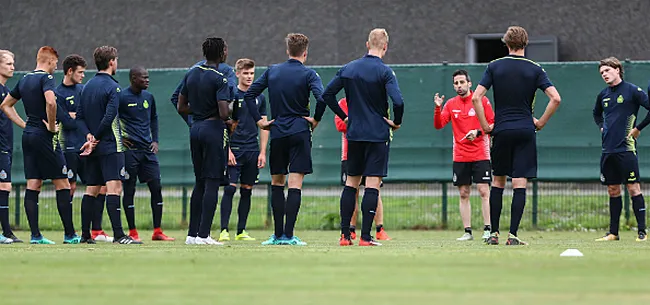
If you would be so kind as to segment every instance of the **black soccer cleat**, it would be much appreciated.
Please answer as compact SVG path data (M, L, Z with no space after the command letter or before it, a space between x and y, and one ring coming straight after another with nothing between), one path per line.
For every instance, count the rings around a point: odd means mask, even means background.
M23 243L24 241L15 236L12 232L11 234L5 235L3 235L7 238L12 239L13 243Z
M134 240L133 238L127 235L124 236L112 242L114 243L123 244L143 244L143 242Z
M96 244L96 243L92 237L85 237L82 235L80 242L81 243L92 244Z
M497 232L495 232L490 235L486 242L487 245L498 245L499 243L499 236Z

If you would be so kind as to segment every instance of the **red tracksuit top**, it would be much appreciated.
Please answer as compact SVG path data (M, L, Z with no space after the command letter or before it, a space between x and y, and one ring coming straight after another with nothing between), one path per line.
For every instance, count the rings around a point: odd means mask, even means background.
M337 116L335 114L335 124L338 131L342 133L342 151L341 160L343 161L347 160L348 144L347 137L346 139L347 126L344 121ZM341 98L338 103L341 109L347 114L348 110L346 98Z

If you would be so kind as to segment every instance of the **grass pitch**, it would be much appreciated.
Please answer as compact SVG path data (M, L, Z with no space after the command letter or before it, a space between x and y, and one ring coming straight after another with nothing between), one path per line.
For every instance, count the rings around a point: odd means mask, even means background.
M598 243L592 241L601 233L524 231L519 235L531 244L525 247L487 246L477 240L470 242L455 242L461 231L389 231L394 240L385 242L383 248L338 247L336 231L299 231L298 235L310 245L303 247L278 246L265 248L258 243L268 235L269 231L251 231L257 242L233 241L222 247L185 246L183 231L167 231L178 240L171 243L146 241L143 246L106 244L90 245L0 245L2 264L0 279L0 303L4 305L27 304L280 304L524 304L632 304L650 299L646 283L650 268L647 263L650 252L650 244L634 242L635 232L625 231L621 233L622 241ZM559 257L560 253L568 248L576 248L584 253L584 257ZM60 243L63 232L43 232L48 237ZM149 237L151 232L141 231L141 237ZM29 232L21 231L17 235L26 238Z

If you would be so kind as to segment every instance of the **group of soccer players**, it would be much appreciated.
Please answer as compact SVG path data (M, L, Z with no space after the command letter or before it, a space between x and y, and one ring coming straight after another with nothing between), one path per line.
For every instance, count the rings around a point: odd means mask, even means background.
M85 59L78 55L67 56L63 61L64 78L59 86L55 86L53 74L60 57L54 48L47 46L38 49L36 68L19 80L11 91L3 85L13 74L14 55L8 51L0 51L0 79L2 83L2 108L0 139L2 146L0 169L2 192L0 196L0 217L3 230L0 243L22 242L10 229L8 218L8 196L11 188L12 136L12 122L24 129L22 140L25 176L27 183L24 200L25 211L31 231L30 244L54 244L51 240L44 237L39 230L39 195L43 180L52 180L56 191L57 206L64 229L63 244L92 243L100 241L122 244L142 244L135 225L133 204L137 179L150 187L154 230L152 240L174 241L162 232L161 227L163 201L158 160L158 124L154 97L148 92L149 76L145 68L135 67L129 71L130 87L121 88L113 77L117 69L117 49L109 46L97 47L93 55L98 72L84 87L82 83L87 65ZM87 186L81 202L81 236L77 235L73 223L72 202L76 189L77 176ZM105 204L113 231L113 237L108 236L101 228ZM19 100L23 101L27 122L18 115L14 107ZM129 228L127 235L122 228L120 209L123 205ZM123 202L119 199L124 190Z
M236 240L256 240L245 231L253 187L266 163L266 147L270 145L271 203L275 231L262 245L307 245L293 232L299 214L304 176L312 172L312 131L318 126L327 106L336 114L335 123L342 136L342 192L340 202L341 231L339 245L350 246L355 238L359 187L365 185L361 206L362 222L359 246L381 246L377 240L390 240L383 228L383 207L379 190L387 174L389 150L394 132L401 127L404 104L395 73L381 59L387 53L389 40L387 30L376 28L368 36L366 55L343 66L325 88L318 73L304 65L308 55L309 38L295 32L286 36L288 61L270 67L254 82L254 60L243 58L236 61L236 71L226 64L228 46L222 38L207 38L202 44L204 59L190 68L170 99L190 128L190 146L195 178L190 207L190 221L185 244L218 245L230 240L229 220L238 183L240 195ZM96 49L93 56L98 72L85 86L81 84L88 64L80 55L70 55L63 60L64 81L56 88L52 74L57 67L58 53L47 45L38 50L36 69L23 77L11 91L3 85L13 76L14 55L9 51L0 50L0 86L2 97L0 125L0 222L3 230L0 243L22 242L9 228L8 198L11 187L12 122L24 129L22 141L27 186L23 202L31 231L30 244L54 244L40 233L38 222L38 199L43 180L50 179L54 183L58 211L65 231L63 242L69 244L111 241L121 244L142 244L135 225L134 198L137 179L149 186L154 228L152 240L174 241L160 230L163 202L158 161L158 123L154 96L148 92L149 78L146 69L137 66L129 71L130 86L122 89L113 77L117 68L117 49L106 45ZM503 38L510 54L490 63L474 92L468 71L458 70L451 75L457 96L444 103L444 96L434 95L434 127L439 130L451 121L453 130L453 184L459 188L461 216L465 231L460 241L472 240L470 186L476 182L482 203L484 226L482 238L488 245L499 245L499 224L506 178L512 177L512 214L506 245L527 245L517 235L525 205L527 181L537 175L536 133L544 128L561 103L561 97L540 65L523 56L529 40L525 28L510 26ZM647 241L644 198L640 190L636 138L650 122L650 115L636 125L639 106L650 109L648 95L640 88L623 80L623 67L616 58L602 59L598 70L608 86L599 94L592 114L602 133L601 182L609 187L611 220L609 232L598 241L618 240L619 221L622 205L620 184L627 184L638 224L637 241ZM86 186L81 207L81 237L76 234L72 218L72 202L78 176ZM221 185L224 189L221 205L221 229L217 241L210 235ZM535 91L542 90L550 100L541 118L533 117ZM101 227L104 201L115 237L108 236ZM24 102L27 123L17 114L14 106L20 100ZM128 235L121 226L120 205L124 210L129 226ZM267 89L272 119L268 120L263 90ZM317 102L314 115L310 116L310 93ZM491 87L494 92L494 105L484 96ZM337 102L336 95L344 88L345 98ZM377 222L375 239L371 233L373 221ZM393 104L391 120L389 98Z

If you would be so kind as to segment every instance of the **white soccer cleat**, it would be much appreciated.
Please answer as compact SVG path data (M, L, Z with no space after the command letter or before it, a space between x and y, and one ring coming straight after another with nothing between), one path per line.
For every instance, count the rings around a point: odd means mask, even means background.
M469 241L473 240L473 236L469 233L464 233L463 236L460 237L455 240L459 241Z
M105 234L100 234L93 238L95 242L103 242L112 243L114 240L114 238Z
M482 239L486 243L489 238L491 233L490 230L487 230L483 232Z
M209 236L206 238L196 237L195 242L195 244L202 245L214 245L219 246L224 245L224 244L215 240L210 236Z
M196 237L188 236L186 238L185 244L187 245L191 245L196 244Z

